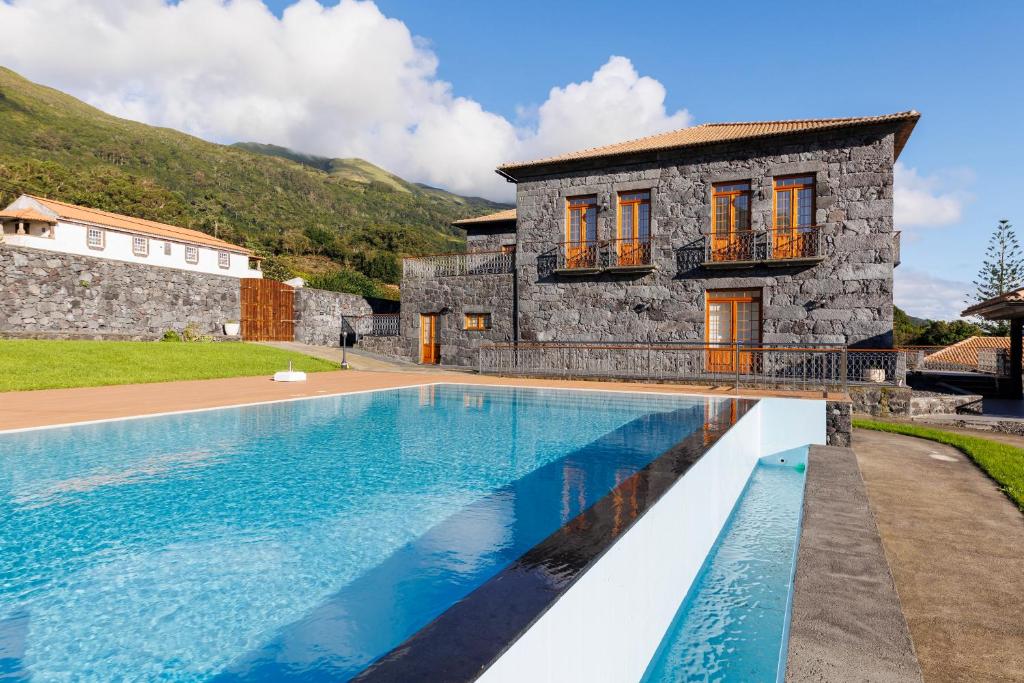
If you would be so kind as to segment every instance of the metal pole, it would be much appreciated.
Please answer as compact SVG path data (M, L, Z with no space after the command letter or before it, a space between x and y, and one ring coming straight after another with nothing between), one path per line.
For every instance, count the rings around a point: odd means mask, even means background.
M737 392L739 391L740 377L740 370L739 361L740 357L739 352L739 343L737 340L734 344L734 359L735 381L735 387Z
M345 369L349 369L349 365L347 362L347 355L346 351L347 347L347 340L348 332L343 330L342 335L342 360L341 367Z
M848 366L847 347L843 345L840 358L840 366L841 386L843 391L846 392L848 380Z

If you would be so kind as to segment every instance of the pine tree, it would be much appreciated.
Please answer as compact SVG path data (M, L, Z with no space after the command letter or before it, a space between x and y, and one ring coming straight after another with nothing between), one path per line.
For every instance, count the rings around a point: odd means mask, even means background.
M976 291L974 300L967 303L975 303L1005 294L1024 285L1024 258L1021 254L1019 244L1012 226L1006 219L1001 220L990 238L982 266L974 283ZM1007 336L1009 327L1005 320L983 323L984 329L990 334L996 336Z

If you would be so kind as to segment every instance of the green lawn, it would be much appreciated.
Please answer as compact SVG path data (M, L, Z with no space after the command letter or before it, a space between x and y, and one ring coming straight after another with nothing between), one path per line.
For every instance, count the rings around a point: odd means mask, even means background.
M339 369L336 364L301 354L260 345L231 342L201 343L169 342L0 340L0 391L11 391L139 383L261 375L271 376L275 371L286 369L290 360L296 370L315 372Z
M1024 511L1024 449L987 439L910 424L884 422L858 419L853 422L853 427L907 435L931 440L952 446L963 452L994 480L999 484L1002 490Z

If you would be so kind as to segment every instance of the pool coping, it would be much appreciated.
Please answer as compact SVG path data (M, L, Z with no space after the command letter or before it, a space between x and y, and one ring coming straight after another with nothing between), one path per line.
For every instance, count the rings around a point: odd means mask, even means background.
M826 680L868 680L886 683L922 681L921 671L877 527L868 502L866 490L854 452L850 448L812 445L809 449L803 508L803 523L799 543L786 664L786 681L808 683Z
M735 415L717 423L711 433L699 428L606 494L592 506L554 532L403 642L371 664L352 680L361 682L421 680L472 681L481 676L533 627L586 572L596 565L617 540L629 532L696 463L715 446L726 432L757 405L759 399L723 397L723 402L736 404ZM640 504L625 523L617 527L612 525L614 498L631 490L644 491Z
M190 414L221 410L226 410L328 398L433 386L454 386L500 388L513 388L600 393L621 393L671 397L679 397L713 399L724 401L741 400L756 402L760 397L756 396L743 396L666 391L637 390L630 388L621 389L557 386L504 383L463 382L447 380L437 380L401 385L316 394L258 401L192 408L159 412L134 414L104 418L4 429L0 429L0 436L11 434L100 424L114 422Z

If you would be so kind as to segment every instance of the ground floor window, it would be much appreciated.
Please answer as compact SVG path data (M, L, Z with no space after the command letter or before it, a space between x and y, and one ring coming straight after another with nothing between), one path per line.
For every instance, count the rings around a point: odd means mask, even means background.
M227 252L218 252L218 264L220 268L224 269L228 269L230 266L230 254Z
M187 263L194 264L198 263L199 255L198 248L194 246L185 246L185 259Z
M134 255L139 256L147 256L148 254L149 243L148 238L137 236L133 236L132 241L132 250Z
M464 329L466 330L483 331L491 328L491 315L488 313L465 313Z

